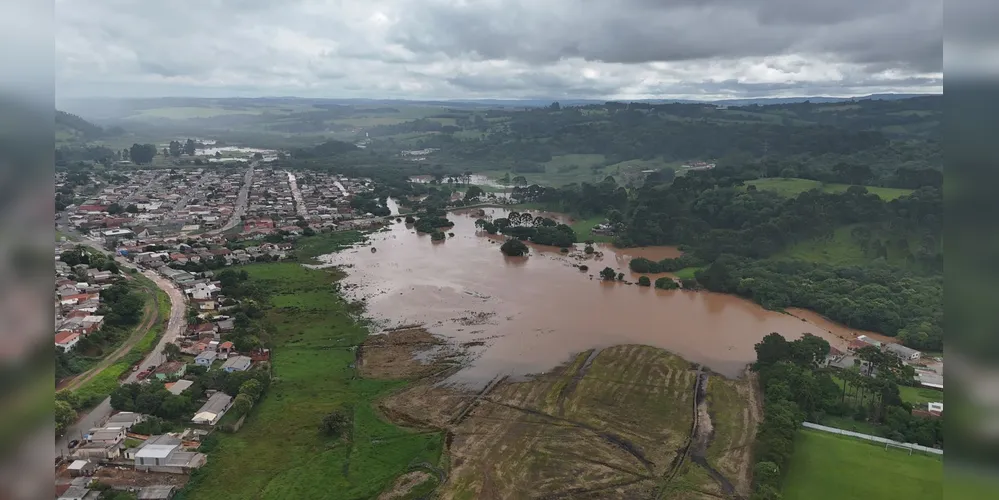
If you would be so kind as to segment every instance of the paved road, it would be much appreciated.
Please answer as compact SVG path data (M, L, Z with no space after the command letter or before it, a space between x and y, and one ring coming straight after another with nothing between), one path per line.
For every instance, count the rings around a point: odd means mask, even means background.
M186 299L182 291L174 284L154 271L150 270L143 270L142 274L151 280L169 296L171 303L171 312L166 329L155 349L141 362L140 366L158 365L164 361L163 348L167 342L174 342L178 336L182 335L186 326ZM97 406L82 416L77 423L69 427L64 435L56 440L55 447L55 456L69 454L68 440L79 439L91 428L101 425L111 414L110 398L107 398ZM95 241L84 237L79 237L77 241L106 254L111 254ZM134 265L123 258L116 256L116 261L123 267L138 269ZM130 372L124 383L136 382L137 372Z
M253 172L258 163L252 161L244 177L244 182L238 194L237 201L229 220L225 225L218 229L210 231L206 234L213 235L220 234L238 225L247 208L248 196L252 181Z
M300 190L297 184L297 180L294 174L290 172L286 172L290 188L295 202L297 215L303 217L307 217L308 213Z

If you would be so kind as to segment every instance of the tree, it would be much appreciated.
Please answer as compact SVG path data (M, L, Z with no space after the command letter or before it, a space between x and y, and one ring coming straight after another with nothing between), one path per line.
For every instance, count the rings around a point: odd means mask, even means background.
M139 209L136 204L130 204L125 208L125 212L136 214L134 213L139 213Z
M780 479L780 469L774 462L759 462L754 466L753 473L753 481L757 486L762 485L778 486Z
M129 150L129 156L132 162L139 164L146 164L151 163L157 152L155 144L133 144Z
M446 239L446 234L443 232L438 230L434 230L436 231L431 232L431 241L442 241Z
M169 361L174 361L180 358L182 353L180 347L173 343L168 343L164 344L163 352L166 357Z
M500 248L503 253L508 256L522 256L529 252L529 249L525 243L516 238L508 238Z
M610 267L605 267L600 273L600 275L604 280L611 281L615 279L616 273L614 269Z
M618 273L616 278L617 278L618 281L623 281L624 279L624 273L622 272L623 273Z
M63 434L68 426L72 425L76 421L77 414L75 410L68 402L56 399L54 409L56 429L56 434L59 435Z
M758 372L760 368L771 365L779 361L790 359L791 345L779 333L773 332L764 337L761 341L754 346L757 356L757 360L753 366Z
M112 215L116 215L121 213L125 211L124 210L119 203L111 203L107 209L107 212Z
M169 155L173 157L179 157L182 152L182 146L180 142L175 140L171 140L169 144L168 149Z
M464 201L467 202L474 201L486 193L478 186L473 185L468 188L464 196Z
M680 285L673 279L669 277L660 277L662 278L657 278L654 284L655 288L659 289L668 290L672 290L679 289Z
M350 424L350 419L343 411L335 411L324 416L319 427L320 432L328 436L336 437L340 437Z
M263 157L262 153L258 152L257 152L253 154L253 159L258 161L263 159Z
M638 283L639 286L649 287L651 285L651 281L649 277L644 275L639 278Z
M512 181L514 185L519 186L525 186L528 184L527 180L525 176L519 175L520 176L513 177Z
M238 394L233 400L231 408L235 415L241 416L246 414L253 407L253 400L248 394Z
M196 144L193 140L189 138L185 143L183 149L185 154L189 156L193 156L196 151Z
M249 379L240 386L239 393L248 395L252 401L257 401L263 391L263 387L259 381L255 379Z
M68 250L60 253L60 261L61 261L72 267L82 263L81 255L81 251L77 250Z
M593 254L595 251L594 247L592 245L588 244L584 247L584 253L589 254Z

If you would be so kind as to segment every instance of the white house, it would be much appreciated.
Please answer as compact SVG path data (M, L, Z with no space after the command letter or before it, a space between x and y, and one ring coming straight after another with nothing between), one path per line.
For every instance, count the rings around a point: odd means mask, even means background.
M251 366L252 360L246 356L233 356L228 358L221 368L227 372L240 371L246 371Z
M215 425L224 415L231 405L232 401L232 397L222 392L215 392L198 411L194 416L191 421L196 424L200 424Z
M203 351L195 357L195 365L201 366L210 367L213 362L217 359L217 355L216 351L212 350Z

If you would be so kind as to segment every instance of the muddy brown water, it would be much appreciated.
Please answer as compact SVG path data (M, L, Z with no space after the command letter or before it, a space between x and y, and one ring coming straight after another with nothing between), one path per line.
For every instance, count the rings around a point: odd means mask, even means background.
M767 309L735 296L708 292L670 291L599 280L599 271L608 265L635 282L638 276L627 269L630 259L639 256L656 259L681 255L672 247L617 249L605 244L596 244L598 255L582 261L582 243L569 257L552 247L532 245L528 257L507 257L499 251L501 240L476 230L472 213L452 213L454 237L438 243L402 223L393 222L387 230L371 235L368 245L378 248L374 254L365 245L320 257L324 263L348 267L344 287L350 298L367 300L367 314L381 329L422 323L429 332L446 336L458 342L482 341L474 348L471 363L452 378L454 382L479 386L502 374L517 377L544 372L568 360L574 353L621 344L642 344L663 348L727 376L736 378L755 357L753 345L769 332L778 332L791 340L807 332L822 336L839 348L846 347L843 338L829 331L832 324L815 315L810 321ZM487 216L502 217L508 212L503 208L486 208ZM580 262L590 267L586 273L572 266Z

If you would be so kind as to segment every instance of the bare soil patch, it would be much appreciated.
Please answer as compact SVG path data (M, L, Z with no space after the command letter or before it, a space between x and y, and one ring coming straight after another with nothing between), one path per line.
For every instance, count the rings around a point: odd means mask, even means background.
M433 477L429 473L421 471L413 471L398 477L391 487L378 496L378 500L392 500L405 498L412 490L428 481L432 481Z
M357 354L357 367L361 375L367 378L384 379L414 379L428 376L445 371L459 363L461 351L432 335L422 328L414 327L369 336L359 348Z

